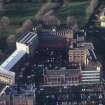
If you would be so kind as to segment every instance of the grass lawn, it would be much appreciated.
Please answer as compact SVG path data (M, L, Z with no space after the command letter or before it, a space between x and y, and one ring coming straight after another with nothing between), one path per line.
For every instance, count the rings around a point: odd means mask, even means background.
M77 2L72 2L67 5L68 6L63 6L60 11L58 15L58 17L61 21L65 22L66 18L68 17L66 16L75 16L78 22L79 26L83 26L87 21L87 19L86 10L89 4L89 2L87 1L82 1L84 2L75 1Z

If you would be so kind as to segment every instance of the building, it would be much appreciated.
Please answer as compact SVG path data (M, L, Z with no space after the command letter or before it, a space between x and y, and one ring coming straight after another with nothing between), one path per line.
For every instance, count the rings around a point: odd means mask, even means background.
M5 94L5 90L9 87L7 84L3 83L0 82L0 97Z
M100 72L95 69L88 69L84 71L81 71L81 84L86 84L84 85L93 84L99 84L100 82Z
M94 47L92 43L88 42L85 42L85 38L83 34L79 33L77 37L74 33L71 29L71 28L66 25L56 26L42 25L37 27L34 31L35 32L29 32L23 33L16 43L16 49L0 66L0 95L4 94L6 93L5 89L6 90L10 92L6 94L11 94L10 100L3 99L1 100L0 98L0 105L44 105L67 105L76 104L73 102L78 102L78 103L82 100L81 97L82 92L84 98L85 93L83 93L84 89L84 85L89 87L95 85L96 87L99 83L100 85L101 77L101 64L99 63L94 51ZM15 88L14 85L15 84L17 85L16 92L14 89L14 92L10 86L11 91L8 89L9 85L13 85L13 88Z
M55 48L53 49L57 48L55 49L59 48L63 49L68 47L68 45L71 47L73 47L74 39L74 35L73 31L70 27L70 26L64 24L62 25L43 25L39 28L37 30L39 38L39 46L43 48Z
M100 21L100 25L101 27L105 27L105 7L100 14L100 18L99 16Z
M15 67L17 70L17 68L19 69L17 65L20 64L26 55L32 56L33 54L34 56L34 51L37 49L38 45L38 38L36 33L31 32L27 32L21 36L21 40L20 38L16 43L16 50L3 62L0 66L0 80L1 82L5 82L7 84L11 84L9 85L15 84Z
M21 95L19 96L13 96L12 99L13 103L12 101L13 105L35 105L35 97L33 96L27 96Z
M10 102L10 96L1 96L0 99L0 105L11 105Z
M44 77L43 79L43 83L37 83L38 85L45 86L74 85L78 85L85 82L82 81L87 81L84 83L95 83L99 82L100 75L100 71L101 67L95 62L97 62L97 58L94 51L94 47L92 43L83 41L85 40L84 35L78 35L77 38L74 34L73 30L67 25L42 25L44 24L34 27L34 32L27 32L23 33L16 43L16 50L1 64L0 69L0 82L2 82L11 85L15 84L20 78L23 79L23 72L19 73L18 71L21 69L26 72L24 74L25 76L25 80L29 80L33 75L28 74L28 70L26 71L25 70L30 68L28 67L32 68L32 73L36 73L39 76L42 72L44 70L43 74L44 75L40 77ZM38 73L34 70L36 66L31 67L26 65L26 66L23 65L27 58L33 59L33 57L35 57L34 59L38 59L34 62L32 62L28 59L28 65L31 65L35 63L35 65L44 65L42 66L37 69L41 69L43 68L43 70L39 71L37 71ZM60 53L59 53L57 57L56 56L57 53L46 54L48 51L48 53L52 50L56 52L57 51L59 50L59 52L62 50L60 49L64 50L64 53L60 55ZM45 49L43 50L46 55L46 57L44 54L40 54L38 56L38 52L43 53L42 50L37 50L40 49ZM43 63L41 60L41 63L38 58L39 58L40 55L43 59ZM95 78L94 73L99 74L95 80ZM56 68L52 66L60 66L59 69L54 69ZM63 62L63 58L64 59L68 60ZM39 78L35 80L39 82ZM22 69L21 66L25 66ZM19 75L17 77L17 71ZM95 66L92 64L96 63ZM46 70L45 68L50 68ZM73 45L77 44L77 46ZM68 69L68 65L70 65L69 67ZM95 82L93 81L98 80ZM36 54L35 56L33 55ZM93 82L88 82L91 81Z
M26 54L24 53L26 52L17 50L13 52L0 66L0 81L3 82L8 83L6 84L11 84L11 85L15 83L15 72L13 71L12 70L16 64L21 60L19 59L23 59L21 58Z
M87 49L75 48L74 49L70 49L68 53L69 58L69 62L79 63L84 64L86 64L84 65L88 64L87 53L88 55Z
M17 40L16 45L17 50L22 50L26 52L28 54L33 55L35 50L39 47L38 46L39 42L37 33L31 32L25 32L27 33L23 33L19 39Z
M15 83L15 73L13 72L2 69L0 69L0 82L1 82L12 85L13 84Z
M84 42L85 40L85 38L86 34L84 30L80 30L79 32L75 33L76 34L77 44L80 42Z
M89 64L85 67L82 69L81 74L81 83L84 84L99 84L100 83L101 75L101 69L102 65L98 62L89 62Z
M93 43L89 42L81 42L83 43L78 43L78 47L81 48L89 49L93 49L94 51L94 48Z
M68 86L79 85L80 81L80 77L81 73L80 70L81 72L79 65L77 64L71 64L73 65L68 67L70 68L63 67L59 69L51 70L45 70L44 73L44 83L40 85L47 87L45 86L52 86L50 87L56 86L54 87L61 86Z
M13 96L3 95L5 96L0 96L0 105L36 105L35 98L35 96L25 96L23 95L19 96L21 95L17 96Z

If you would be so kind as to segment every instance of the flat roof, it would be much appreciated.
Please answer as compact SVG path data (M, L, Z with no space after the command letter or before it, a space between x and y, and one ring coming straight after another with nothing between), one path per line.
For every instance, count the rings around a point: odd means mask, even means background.
M93 43L89 42L81 42L83 43L79 43L82 48L93 49L94 49Z
M29 33L24 33L20 39L18 41L19 43L30 44L33 39L37 36L37 33L33 32L27 32Z
M49 76L58 76L63 75L61 76L65 75L68 76L66 75L73 76L80 74L80 69L63 69L65 70L61 69L57 69L59 70L46 70L45 73Z
M50 29L54 29L54 28L58 30L60 30L64 29L62 30L67 29L72 29L71 25L67 24L54 24L56 25L50 24L46 24L40 23L42 24L38 24L33 27L35 27L39 26L40 28L38 29L44 29L42 30L47 29L47 30Z
M1 67L5 69L6 70L10 70L20 59L24 56L26 52L17 50L16 50L4 61L1 65Z
M88 51L86 48L79 47L81 48L73 48L69 49L69 53L72 52L74 53L75 51L75 53L80 52L85 52L85 50L88 54L87 50Z
M0 74L3 74L9 76L15 76L15 73L11 71L6 70L0 66Z

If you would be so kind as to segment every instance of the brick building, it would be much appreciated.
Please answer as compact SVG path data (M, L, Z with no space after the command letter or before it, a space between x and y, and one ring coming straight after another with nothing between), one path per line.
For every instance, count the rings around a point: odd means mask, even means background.
M70 49L68 54L69 56L69 62L73 62L78 63L87 64L88 63L87 54L88 53L86 49L74 48L76 49Z
M67 48L68 46L73 47L74 39L74 33L70 26L68 25L62 24L64 25L45 25L39 26L37 30L39 38L39 46L42 47L47 48L45 47L50 48Z
M75 64L77 66L72 66L72 67L67 69L66 67L63 67L57 70L45 70L44 73L44 84L41 85L45 86L63 86L68 85L66 86L78 85L80 81L80 74L81 76L80 71L80 67L79 67Z

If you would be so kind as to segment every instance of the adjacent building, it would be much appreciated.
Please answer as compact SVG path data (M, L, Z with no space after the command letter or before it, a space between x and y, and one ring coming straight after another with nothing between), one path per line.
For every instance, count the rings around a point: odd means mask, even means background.
M102 65L98 62L89 62L89 63L86 67L85 66L81 72L81 83L84 84L99 84L100 82L101 74L100 76Z
M13 96L3 95L5 96L1 96L0 99L0 105L36 105L35 98L35 96L28 96L20 95L22 96L18 95L20 96Z
M71 62L78 63L86 65L88 64L87 54L87 52L88 54L87 49L77 48L72 48L74 49L70 49L68 53L69 59L70 64Z
M99 16L100 21L100 25L101 27L105 27L105 7L100 14L100 18Z
M22 63L22 61L26 55L29 56L33 56L35 51L36 48L37 50L38 46L38 37L36 33L31 32L28 32L24 33L21 37L16 43L16 50L3 62L0 66L0 82L4 82L4 83L12 85L13 84L15 84L15 73L14 71L17 67L19 70L18 65L20 64L20 60Z
M10 102L10 96L1 96L0 99L0 105L11 105Z
M16 49L0 66L0 82L1 82L12 85L13 84L15 84L16 76L15 71L16 67L18 70L20 69L18 65L23 61L23 63L25 59L23 58L29 57L27 58L32 58L37 50L38 49L45 49L47 48L53 50L58 49L56 50L63 49L67 54L68 60L66 66L55 70L56 69L49 70L48 68L47 71L44 67L43 78L43 83L40 85L46 86L50 86L69 85L78 85L82 83L85 84L94 83L98 84L100 80L100 76L101 66L97 63L96 62L98 61L94 51L94 47L92 43L88 42L85 42L85 35L80 35L78 34L76 38L72 29L67 25L56 25L58 26L50 25L40 25L36 27L35 27L33 32L29 32L23 33L16 43ZM67 68L68 65L71 65L71 67Z
M35 50L38 48L39 41L38 38L38 34L33 32L25 32L27 33L23 33L19 39L17 40L16 45L17 50L21 50L25 52L30 55L34 55Z
M59 25L55 26L51 25L42 25L39 29L38 27L37 33L38 31L39 40L39 44L40 48L50 48L55 49L60 48L58 49L62 48L61 49L63 48L64 49L68 47L68 44L71 48L73 47L74 39L74 33L72 29L71 29L69 25L68 25L62 24L64 25Z
M12 102L13 104L11 105L35 105L35 97L33 96L26 96L23 95L19 96L13 96L12 98Z
M62 67L62 68L55 70L57 69L53 70L45 70L44 73L44 83L40 85L42 86L46 86L44 87L49 86L47 87L51 86L50 87L54 86L58 87L56 86L70 86L77 85L75 86L79 85L80 81L81 72L80 67L76 64L67 69L66 67Z

